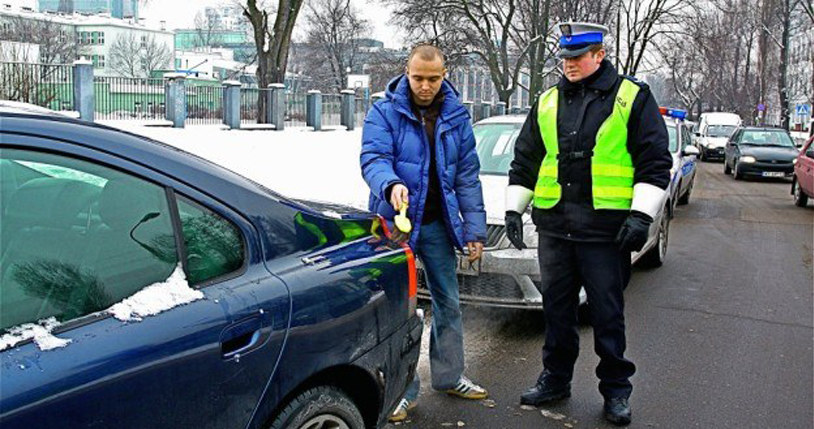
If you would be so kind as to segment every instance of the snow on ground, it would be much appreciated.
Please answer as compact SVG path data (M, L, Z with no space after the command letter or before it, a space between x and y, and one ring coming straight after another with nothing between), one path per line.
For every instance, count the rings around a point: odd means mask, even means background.
M359 160L361 145L361 128L351 131L340 128L316 132L308 128L289 128L279 132L266 129L242 130L228 130L222 125L192 125L182 129L148 126L136 121L98 121L107 125L152 138L195 154L223 166L287 197L346 204L366 210L369 190L361 175Z
M108 311L116 318L123 321L140 321L144 317L153 315L196 300L204 298L203 292L190 288L180 263L167 280L150 285L111 307Z
M51 331L57 327L60 323L53 317L47 319L41 320L36 323L29 323L13 327L8 330L8 333L0 337L0 352L19 343L33 338L36 345L43 351L66 346L72 340L58 338L51 334Z

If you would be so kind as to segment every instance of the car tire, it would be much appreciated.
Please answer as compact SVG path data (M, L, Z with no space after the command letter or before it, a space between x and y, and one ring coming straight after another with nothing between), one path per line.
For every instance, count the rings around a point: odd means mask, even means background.
M797 180L794 180L793 188L794 202L797 207L806 207L808 203L808 197L802 189Z
M705 152L702 146L699 150L700 154L699 153L699 158L700 160L705 162L707 160L705 154Z
M733 161L733 170L732 168L733 178L736 180L743 180L744 176L740 170L738 161Z
M365 423L357 407L350 398L340 389L334 386L320 386L303 391L287 404L267 429L305 429L313 427L330 427L354 429L365 429Z
M686 191L677 201L677 205L686 205L689 203L691 194L694 186L694 178L693 178L688 186L687 190Z
M732 172L731 168L730 168L726 158L724 158L724 163L723 161L724 169L724 174L726 175L730 175Z
M670 219L669 214L665 212L661 220L659 227L657 240L654 246L645 253L639 260L639 265L648 268L654 268L661 267L666 259L667 251L667 247L669 240L669 233Z

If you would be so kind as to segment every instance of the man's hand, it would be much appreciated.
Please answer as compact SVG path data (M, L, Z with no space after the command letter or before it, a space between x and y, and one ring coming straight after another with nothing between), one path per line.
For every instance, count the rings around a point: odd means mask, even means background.
M522 215L514 211L506 211L505 218L506 232L509 239L513 246L519 250L526 248L526 247L523 241L523 224Z
M394 209L397 213L401 208L403 204L409 204L408 197L408 190L406 186L400 183L398 183L392 186L390 197L390 202Z
M625 251L639 251L643 248L647 241L649 229L654 219L648 215L638 211L633 210L625 221L615 239L615 243L619 245L620 250Z
M469 254L468 257L468 261L471 263L476 261L480 259L482 255L483 251L483 243L479 242L467 242L467 246Z

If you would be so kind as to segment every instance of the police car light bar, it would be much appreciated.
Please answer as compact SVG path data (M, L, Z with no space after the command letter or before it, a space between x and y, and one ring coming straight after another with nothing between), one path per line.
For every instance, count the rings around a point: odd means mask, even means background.
M662 115L671 117L676 119L683 120L687 117L687 112L683 110L679 109L675 109L664 107L659 107L659 110Z

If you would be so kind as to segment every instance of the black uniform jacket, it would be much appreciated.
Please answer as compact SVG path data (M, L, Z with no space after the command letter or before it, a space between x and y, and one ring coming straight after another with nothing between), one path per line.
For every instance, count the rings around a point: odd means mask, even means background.
M557 86L559 91L557 125L560 155L558 177L562 190L561 200L551 209L533 209L532 218L539 231L546 235L577 241L604 242L613 240L630 211L624 210L594 210L592 201L590 153L594 147L597 131L613 110L614 96L623 78L632 79L618 75L616 69L605 59L595 73L579 82L571 83L563 76ZM646 84L633 80L641 88L634 101L629 121L627 146L634 165L634 183L648 183L663 189L669 186L672 158L668 150L668 133L655 100ZM535 102L516 141L514 157L509 174L509 185L519 185L534 191L540 166L546 152L539 129L537 103ZM570 159L564 154L583 152L584 158L575 154Z

